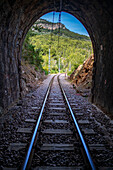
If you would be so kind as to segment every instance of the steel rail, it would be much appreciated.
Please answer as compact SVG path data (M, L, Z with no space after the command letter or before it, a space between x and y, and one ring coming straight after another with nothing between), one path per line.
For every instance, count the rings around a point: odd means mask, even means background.
M53 76L52 80L50 82L45 96L41 110L37 121L35 126L35 130L34 130L30 144L28 149L26 157L24 163L22 170L26 170L26 167L28 170L28 164L30 157L30 156L34 143L37 133L37 131L39 127L42 115L46 102L49 94L52 83L55 76Z
M78 124L73 112L70 105L65 93L63 88L60 82L59 76L61 75L58 76L58 81L62 92L64 97L69 109L74 122L75 126L77 130L81 141L86 154L90 165L92 169L92 170L96 170L95 166L93 162L90 154L87 146L84 139Z

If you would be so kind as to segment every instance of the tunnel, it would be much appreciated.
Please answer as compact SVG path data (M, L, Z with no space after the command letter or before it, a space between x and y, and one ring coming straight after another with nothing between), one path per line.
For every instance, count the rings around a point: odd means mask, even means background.
M20 79L21 75L21 60L22 46L26 35L28 31L35 21L45 14L52 11L62 11L67 12L71 14L77 18L84 26L88 32L90 36L92 42L94 54L93 79L91 94L91 102L93 103L106 112L113 115L113 1L111 0L108 1L104 0L85 0L87 1L79 0L19 0L1 0L0 3L0 112L4 112L16 102L21 96L21 83Z

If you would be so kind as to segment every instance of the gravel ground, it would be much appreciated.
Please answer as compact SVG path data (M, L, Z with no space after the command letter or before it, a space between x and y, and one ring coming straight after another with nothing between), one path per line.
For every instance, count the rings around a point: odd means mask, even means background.
M44 80L40 87L36 91L32 92L27 95L20 101L8 111L8 113L0 118L1 124L1 128L2 128L0 136L1 137L0 144L0 161L1 169L6 169L3 167L7 167L20 169L25 157L26 147L17 147L14 149L11 144L14 143L24 143L27 147L29 141L31 137L31 133L22 133L18 133L18 128L31 128L31 132L32 132L35 123L29 123L24 121L27 119L37 119L43 98L47 89L49 83L52 76L50 76L45 80ZM78 94L69 82L65 79L64 75L61 75L60 78L63 86L73 109L73 111L78 121L81 120L88 120L90 124L79 124L82 131L85 129L94 129L95 134L88 135L83 133L86 141L90 144L104 144L104 148L100 151L101 147L97 150L98 149L92 149L89 144L89 147L91 154L95 161L96 167L110 167L106 169L113 169L113 120L112 120L100 110L89 102L86 97L83 97ZM49 157L43 153L45 160L43 165L43 161L40 158L36 152L35 156L38 157L36 166L36 161L32 162L34 167L40 165L46 166L50 165L55 166L69 166L76 166L76 162L70 160L78 160L82 159L74 151L70 157L67 151L67 156L61 152L59 156L57 152L53 153L49 152ZM71 135L66 138L66 136L54 135L50 137L50 135L44 135L40 134L39 139L40 137L40 145L43 141L46 143L56 142L60 143L63 141L73 143L76 141L76 138L72 139ZM60 119L66 120L68 116L67 117L61 116L55 116L54 119ZM55 94L54 99L50 95L52 101L57 100L57 96ZM66 125L62 128L73 128ZM62 157L61 163L59 162L58 157ZM51 157L54 157L54 165L51 159ZM53 117L49 115L48 119L52 119ZM42 128L45 128L45 124L43 124ZM49 128L53 127L49 123ZM59 129L63 127L59 124ZM54 124L54 129L57 126ZM70 164L67 163L70 161ZM82 163L79 165L82 166ZM56 91L56 89L52 92ZM64 157L66 158L64 161ZM47 163L48 161L49 159L49 163Z
M108 116L94 105L91 104L86 97L83 97L75 91L70 83L65 79L64 75L61 75L60 77L61 83L64 89L65 89L65 94L66 92L69 101L71 105L76 118L77 118L78 122L80 121L78 120L88 120L89 122L89 124L79 124L81 131L83 131L85 129L93 129L95 133L95 134L88 135L84 133L83 134L84 137L86 141L89 145L89 147L91 154L95 161L96 166L99 167L107 167L107 169L113 169L113 120L111 120L109 116ZM90 144L104 144L104 146L101 150L101 147L98 147L98 149L92 149L90 146ZM81 116L79 115L80 113L81 115Z
M1 117L0 120L2 122L1 127L1 131L0 138L1 136L0 143L0 165L1 165L0 169L4 169L4 167L16 168L19 167L18 169L20 169L25 157L26 148L24 147L18 149L18 147L16 147L17 149L12 148L11 145L13 143L24 143L26 144L31 141L30 140L32 134L30 133L19 133L17 132L19 127L22 128L29 128L33 129L35 123L29 123L24 121L27 119L37 119L42 102L47 89L49 83L53 75L49 75L47 79L45 79L39 87L34 91L28 94L20 101L8 111L8 113Z
M66 167L73 166L83 166L85 165L80 148L78 139L77 139L74 127L69 115L69 113L66 109L65 107L66 107L61 91L58 84L57 77L55 77L52 85L51 92L48 98L47 105L45 108L45 112L43 117L39 135L37 142L37 147L35 147L35 152L32 163L32 166L31 166L33 169L37 167L38 166L53 166L51 167L60 166L68 166ZM50 134L46 134L42 132L44 132L44 130L48 130L49 129L52 131L56 130L60 131L61 130L65 130L65 134L60 133L59 136L55 131L54 133L56 134L52 134L50 131ZM59 146L63 144L67 144L69 146L65 148L69 148L69 152L68 150L62 150L62 147ZM52 148L50 151L48 147L47 146L45 150L40 149L45 145L48 146L46 145L50 144L50 148ZM65 121L68 123L55 123L56 120L60 121L61 120L65 122ZM52 103L51 98L56 98L56 99L56 103L54 103ZM69 145L70 144L72 144L73 148L74 149L70 150ZM53 115L49 115L50 113L54 114L55 113L60 114L57 116ZM59 103L59 99L60 97L60 104L61 102L63 106L56 104L57 103ZM67 131L70 131L72 133L71 135L67 134ZM52 121L52 123L42 122L44 121ZM58 148L54 145L58 144ZM62 115L59 115L63 113L63 117ZM59 150L54 150L57 148ZM54 148L51 147L53 146Z
M39 165L40 167L43 166L50 166L54 167L59 166L83 166L84 164L83 165L83 160L80 155L81 154L77 152L79 151L77 151L71 152L71 155L70 152L58 152L56 151L57 152L54 151L46 153L44 152L40 152L39 150L39 154L35 153L33 161L32 166L35 167ZM41 159L42 157L43 159L43 160ZM76 152L76 154L74 153Z

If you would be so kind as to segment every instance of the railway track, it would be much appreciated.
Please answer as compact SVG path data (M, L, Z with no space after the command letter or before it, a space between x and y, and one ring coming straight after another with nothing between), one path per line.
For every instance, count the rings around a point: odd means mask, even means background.
M59 77L55 76L50 83L41 109L40 108L40 113L37 120L32 137L26 156L23 167L22 168L23 170L28 169L38 169L40 170L41 168L45 170L48 167L49 170L52 168L53 169L57 167L63 169L63 168L68 170L69 169L95 169L95 167L90 154L87 146L84 139L77 122L74 115L71 107L62 86L60 83Z
M84 157L87 158L87 156L83 149L82 144L79 140L79 136L75 127L75 125L69 109L63 96L56 77L55 77L50 90L50 94L48 94L47 101L44 108L41 119L40 124L33 143L33 148L30 153L29 166L27 165L26 169L41 170L59 170L92 169L89 164L88 159L84 159ZM49 75L47 79L43 82L41 86L34 91L28 94L13 107L9 110L9 114L5 117L3 117L3 127L1 132L0 159L0 169L5 170L18 170L23 169L23 161L27 152L28 146L31 140L33 132L35 128L37 117L39 117L43 102L44 97L47 91L48 86L51 79L54 75ZM105 114L93 105L84 97L77 93L71 84L66 80L63 74L60 77L60 81L68 99L81 131L84 138L87 144L95 165L97 169L101 170L106 169L113 170L113 121Z

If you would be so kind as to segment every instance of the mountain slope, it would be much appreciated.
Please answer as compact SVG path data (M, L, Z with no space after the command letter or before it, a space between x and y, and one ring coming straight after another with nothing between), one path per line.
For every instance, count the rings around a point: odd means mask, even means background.
M39 21L38 19L32 27L32 30L36 32L38 34L46 34L51 32L56 35L57 34L59 33L59 24L60 24L60 35L63 36L69 37L73 39L82 40L89 40L91 39L87 36L78 34L79 33L75 33L66 28L64 24L60 23L54 23L48 21L43 19L39 19Z

